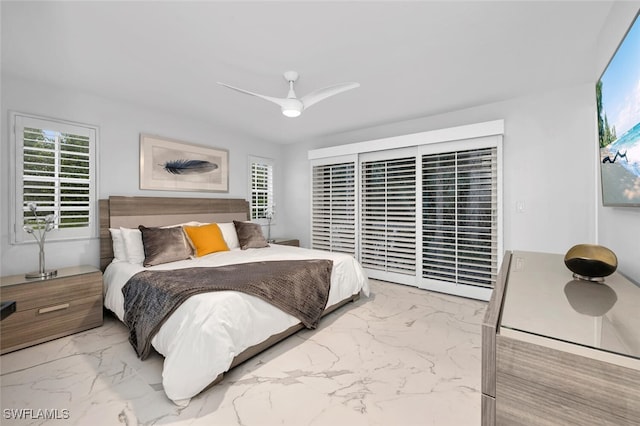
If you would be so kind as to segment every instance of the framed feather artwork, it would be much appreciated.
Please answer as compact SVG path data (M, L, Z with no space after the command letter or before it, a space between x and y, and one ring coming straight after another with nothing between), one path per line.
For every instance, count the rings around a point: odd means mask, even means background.
M140 189L176 191L199 191L228 192L229 154L227 150L192 144L179 141L146 134L140 134Z

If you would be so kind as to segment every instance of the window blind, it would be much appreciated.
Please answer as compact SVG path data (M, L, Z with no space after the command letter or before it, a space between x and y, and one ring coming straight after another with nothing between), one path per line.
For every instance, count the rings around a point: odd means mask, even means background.
M250 202L251 208L251 219L268 219L274 215L273 190L273 166L271 161L265 160L255 159L251 161L250 175L251 183L251 198Z
M339 163L313 166L312 173L312 225L311 248L350 254L356 256L356 205L355 166L354 162Z
M496 279L498 260L497 244L498 240L497 149L493 147L473 150L426 155L422 156L422 207L423 211L422 228L422 277L448 282L485 287L494 287Z
M26 127L24 131L23 158L23 200L25 216L24 224L34 221L27 213L28 209L27 204L33 202L37 203L39 215L55 214L59 220L57 225L60 229L76 227L88 227L90 220L90 142L88 137Z
M95 155L96 129L86 126L35 117L12 114L15 129L16 157L15 171L16 179L16 208L14 241L18 242L27 240L22 229L23 225L35 223L35 219L28 206L31 202L37 204L37 214L41 217L51 214L56 216L55 231L50 234L49 239L79 238L93 237L95 233Z
M365 268L387 272L415 275L416 251L416 157L361 162L361 232L360 261Z

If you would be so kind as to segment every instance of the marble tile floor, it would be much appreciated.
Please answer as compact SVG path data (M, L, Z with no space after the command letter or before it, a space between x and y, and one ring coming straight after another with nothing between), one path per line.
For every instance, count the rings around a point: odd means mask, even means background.
M0 359L1 406L0 421L1 425L247 425L386 425L418 425L459 426L480 424L480 325L487 303L371 280L372 294L325 317L316 330L303 330L227 373L223 382L195 397L185 409L175 406L164 394L161 383L162 357L157 354L141 362L128 343L126 328L109 314L102 327L4 355ZM41 409L57 415L58 419L42 420ZM22 413L31 419L14 419L21 408Z

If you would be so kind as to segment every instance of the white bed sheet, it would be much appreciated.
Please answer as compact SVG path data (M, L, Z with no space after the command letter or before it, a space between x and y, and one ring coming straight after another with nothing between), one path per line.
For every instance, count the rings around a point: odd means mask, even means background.
M172 314L152 340L153 347L165 357L163 369L163 384L166 395L177 404L184 406L220 374L228 370L234 357L246 349L298 323L298 319L254 296L232 291L221 291L201 294L190 297ZM169 263L146 268L126 262L112 262L106 269L103 276L105 293L104 304L122 320L124 316L124 300L121 289L134 274L143 270L163 270L193 267L215 266L271 260L326 259L333 260L330 294L327 307L362 291L366 297L370 293L366 275L359 263L350 255L313 250L281 245L272 245L267 248L231 251L216 253L199 258Z

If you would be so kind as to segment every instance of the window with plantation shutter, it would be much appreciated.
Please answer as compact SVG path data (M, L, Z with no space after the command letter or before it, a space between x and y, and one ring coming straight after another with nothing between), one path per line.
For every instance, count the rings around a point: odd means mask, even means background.
M308 152L313 168L313 230L314 248L329 250L333 239L332 212L345 202L341 200L342 193L334 191L334 169L347 159L349 165L355 164L355 206L349 205L349 211L357 212L350 223L349 241L354 241L356 256L370 278L414 286L424 289L488 301L496 281L502 253L502 153L504 121L488 122L317 149Z
M412 157L361 162L361 201L360 260L364 268L370 270L369 276L384 279L389 277L383 274L378 274L377 270L387 273L415 276L416 272L416 157Z
M498 212L497 149L493 147L473 150L432 154L422 156L422 205L423 211L422 228L422 274L424 278L455 283L492 288L495 284L498 265Z
M275 213L275 209L273 183L273 160L264 158L254 157L250 157L250 205L251 219L255 220L259 223L267 224L273 220Z
M332 164L316 165L312 167L312 225L311 248L323 250L350 254L356 256L356 208L355 163L351 161Z
M28 206L33 202L37 205L38 216L55 215L55 228L47 236L48 240L94 237L96 232L96 193L95 189L96 173L95 157L97 129L91 126L13 113L12 120L14 125L15 155L15 195L14 242L31 241L22 230L23 226L34 221L33 215Z

